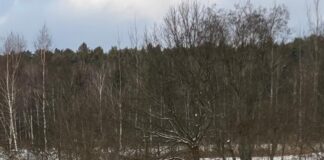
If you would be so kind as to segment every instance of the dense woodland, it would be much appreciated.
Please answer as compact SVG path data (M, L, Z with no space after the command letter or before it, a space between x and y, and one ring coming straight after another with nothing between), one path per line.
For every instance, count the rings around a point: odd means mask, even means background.
M289 14L285 6L277 5L270 8L253 7L250 3L238 5L232 10L219 9L215 6L204 6L196 2L185 2L170 9L163 22L144 34L143 38L138 38L135 26L130 38L132 45L128 48L112 47L107 53L100 47L90 49L84 42L77 51L51 48L51 35L46 26L41 29L35 42L35 52L26 51L26 43L22 35L11 33L5 39L0 57L0 147L13 157L23 149L40 155L44 160L54 153L58 159L80 159L84 160L109 159L136 159L140 160L165 159L174 157L197 160L203 157L239 157L243 160L251 160L251 156L267 156L272 160L274 156L290 154L299 154L324 152L324 64L324 39L317 1L315 1L315 18L310 18L310 36L291 38L290 30L288 26Z

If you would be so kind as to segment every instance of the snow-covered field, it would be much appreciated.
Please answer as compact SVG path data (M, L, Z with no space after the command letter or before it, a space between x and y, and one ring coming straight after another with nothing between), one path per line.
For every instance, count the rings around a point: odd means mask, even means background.
M302 157L297 156L289 155L281 157L281 156L274 157L274 160L324 160L324 153L316 153L318 154L312 153L314 154L309 154L301 156ZM31 153L26 150L22 150L16 155L16 159L19 160L37 160L41 158L42 157L37 156L32 153ZM4 152L0 150L0 160L9 160L10 158ZM57 156L54 155L56 155L55 152L50 153L52 154L47 155L47 160L58 160ZM270 160L269 157L253 157L253 159L251 160ZM200 158L200 160L224 160L221 158ZM228 160L232 160L231 156L225 159ZM240 160L240 158L236 156L236 160ZM180 160L181 160L181 158L177 158Z
M41 155L37 156L36 155L32 153L27 150L21 150L16 154L15 158L11 158L11 159L18 160L37 160L41 159ZM0 160L10 160L10 158L5 152L1 151L0 152ZM57 157L55 153L53 152L52 154L48 154L45 159L50 160L57 160Z
M301 160L324 160L324 154L318 153L320 154L313 154L305 155L301 156ZM290 156L286 156L280 157L282 156L274 157L274 160L299 160L300 157L299 156L295 156L289 155ZM269 160L269 157L253 157L253 159L251 160ZM221 158L201 158L201 160L224 160ZM225 160L232 160L232 158L228 158ZM236 160L240 160L240 158L236 157Z

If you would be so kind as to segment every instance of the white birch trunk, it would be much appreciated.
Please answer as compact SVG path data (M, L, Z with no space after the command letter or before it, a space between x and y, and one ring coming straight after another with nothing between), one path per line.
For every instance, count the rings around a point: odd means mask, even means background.
M46 51L44 50L41 51L42 57L42 106L43 122L43 126L44 142L44 151L47 152L47 129L46 112L46 96L45 79L45 74L46 70L45 66L46 62Z
M10 58L8 57L12 56L12 52L7 55L7 61L6 80L6 86L7 100L9 112L9 133L10 131L9 138L9 144L10 150L13 142L15 152L16 151L18 151L17 142L17 136L15 127L14 122L14 100L15 94L14 79L14 75L10 75L10 68L9 64Z

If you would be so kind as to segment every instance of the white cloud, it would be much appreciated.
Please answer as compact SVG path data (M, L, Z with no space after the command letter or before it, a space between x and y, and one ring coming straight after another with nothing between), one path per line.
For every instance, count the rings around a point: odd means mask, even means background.
M135 16L140 18L157 20L161 18L165 13L170 6L180 2L182 0L59 0L60 6L66 8L72 9L75 14L103 14L118 15L118 18L122 17L125 18L134 18Z
M89 0L91 1L85 0L67 0L65 1L68 5L72 5L71 6L76 8L77 9L83 9L81 10L90 9L95 9L103 7L105 4L106 6L108 2L109 4L109 0Z

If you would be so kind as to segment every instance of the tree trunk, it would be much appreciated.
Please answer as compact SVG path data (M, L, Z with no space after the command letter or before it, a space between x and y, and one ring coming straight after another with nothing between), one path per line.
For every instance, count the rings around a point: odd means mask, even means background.
M270 160L274 160L274 157L276 153L277 147L278 149L278 144L275 142L273 142L270 144L269 151L270 149L269 153L270 151L269 156Z
M45 61L43 64L43 74L42 72L43 77L42 90L43 90L42 93L43 91L42 96L42 106L43 122L43 126L44 142L44 150L46 153L47 149L47 134L46 132L47 128L46 113L45 108L46 110L46 101L45 86ZM45 60L45 55L44 58Z
M242 141L239 146L240 158L242 160L252 160L252 148L250 143L249 142L248 138L245 135L242 139Z
M17 144L17 140L15 127L14 122L14 101L15 95L14 79L14 75L10 75L10 70L9 61L11 60L9 56L12 56L10 52L10 55L7 55L7 61L6 66L7 64L6 73L6 92L7 100L9 111L9 148L11 151L12 144L12 140L13 142L15 152L16 151L18 150ZM12 74L14 74L13 72Z
M232 160L236 160L236 158L234 150L230 144L230 152L232 159Z
M122 148L123 148L122 143L123 127L122 120L123 120L122 113L122 106L120 101L119 104L119 146L118 151L119 149L119 154L121 154Z
M43 126L44 142L44 151L47 152L47 129L46 112L46 93L45 82L46 66L45 67L46 63L46 51L44 50L42 50L42 106L43 122Z
M199 146L192 146L194 147L190 147L190 148L192 155L192 160L199 160L200 159L200 155Z
M121 152L123 147L122 144L123 128L123 121L122 104L122 79L121 62L121 53L119 53L118 63L119 77L119 95L118 99L119 103L118 101L119 117L119 138L118 155L119 155L118 158L120 159Z
M284 160L285 149L286 145L285 143L282 144L281 155L281 160Z
M34 135L33 131L34 133L33 126L33 114L31 111L30 116L30 132L31 144L33 147L34 143Z

